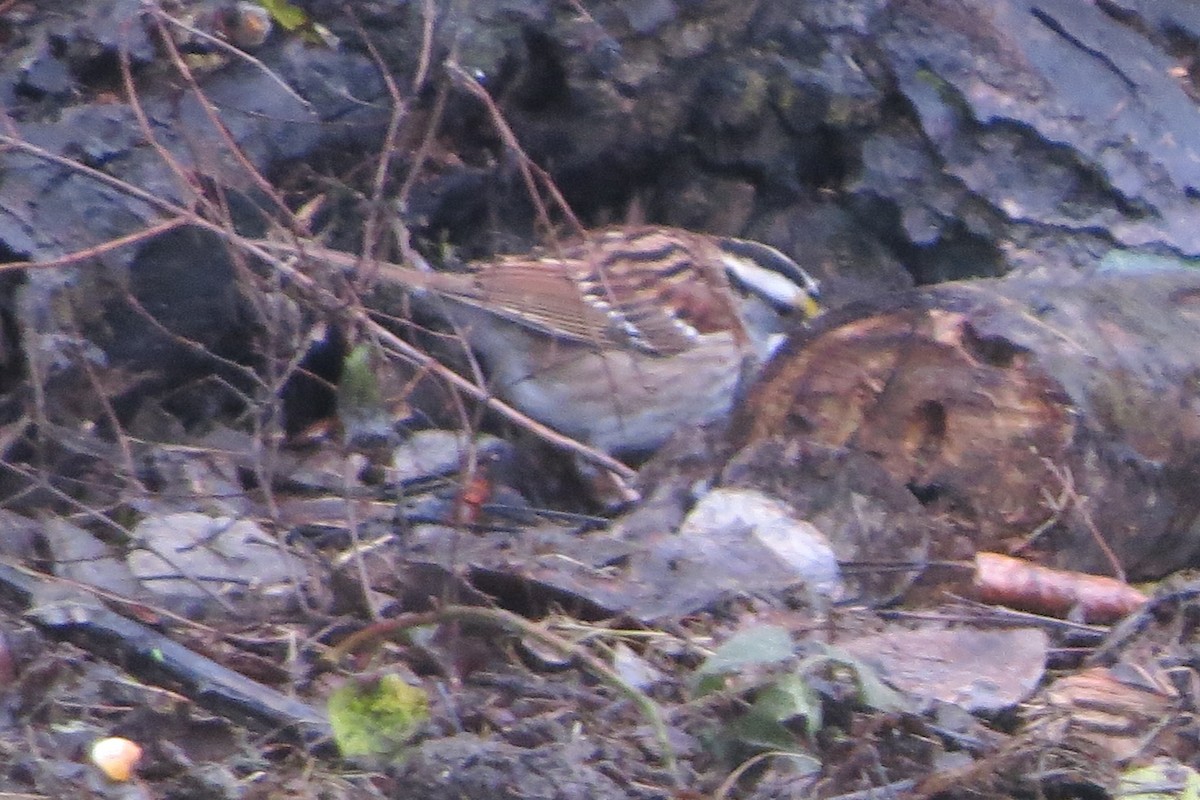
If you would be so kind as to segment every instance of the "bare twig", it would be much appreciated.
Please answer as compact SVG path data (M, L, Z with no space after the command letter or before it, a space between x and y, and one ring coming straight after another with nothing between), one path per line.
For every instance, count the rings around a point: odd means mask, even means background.
M125 473L125 480L140 492L145 492L145 487L138 478L136 464L130 443L123 431L117 414L111 403L108 393L104 389L90 358L83 356L76 359L92 387L93 392L110 427L120 453Z
M81 262L98 259L105 254L127 246L132 246L178 228L188 225L190 221L181 217L175 217L128 235L112 239L106 242L51 260L37 262L19 261L0 263L0 272L67 267Z
M610 456L551 429L499 400L478 386L438 362L432 357L409 344L377 323L373 323L373 329L376 336L415 365L428 370L458 390L480 402L510 421L559 449L578 455L582 459L612 472L626 480L632 479L636 474L631 468Z
M383 206L382 199L385 193L388 170L402 124L407 117L407 104L372 40L354 15L352 7L347 7L365 45L376 64L392 102L392 109L373 180L371 202L363 225L362 240L363 253L368 256L377 252L379 219Z
M237 144L214 105L199 85L171 36L166 29L167 24L175 21L161 11L153 15L158 26L164 49L176 70L185 81L216 134L225 145L228 153L236 160L243 172L264 195L270 199L283 214L285 219L295 219L273 185L251 164L243 150ZM122 70L130 103L136 105L136 93L133 89L128 70ZM221 216L221 221L232 230L232 220L227 214ZM138 119L144 120L144 112Z
M208 33L186 23L179 19L164 12L159 5L154 4L149 7L156 18L177 27L236 58L244 61L254 66L260 70L279 86L282 91L306 108L311 110L311 104L291 87L286 81L257 58L243 50L218 37Z
M300 287L311 290L317 289L317 285L313 278L273 258L270 252L255 245L254 241L231 232L221 225L208 221L191 211L141 188L69 158L56 154L11 134L0 134L0 144L19 150L35 157L87 176L126 195L145 202L169 217L185 220L188 225L199 228L214 234L231 245L275 265ZM11 262L1 266L11 269L24 269L36 266L33 262ZM82 260L78 254L70 254L64 258L74 260Z
M355 312L357 320L369 320L374 336L415 365L428 370L455 388L499 413L510 421L531 432L550 444L579 456L588 462L610 471L627 480L635 476L634 471L620 461L545 426L497 399L481 387L459 375L371 319L368 312ZM354 256L344 252L318 247L298 248L294 246L268 242L251 243L257 251L270 250L283 254L290 254L346 268L354 268L361 261Z
M1119 559L1095 523L1087 506L1087 499L1078 494L1072 474L1068 468L1060 467L1047 457L1040 460L1053 477L1058 480L1064 493L1070 500L1072 506L1087 529L1098 547L1108 561L1115 577L1124 583L1127 577Z
M412 164L399 189L395 202L398 208L403 210L425 163L428 159L437 135L449 94L448 84L442 83L438 88L433 105L427 119L425 131L421 141L412 156Z
M436 19L436 11L434 0L424 0L422 8L422 18L423 22L422 35L422 44L417 69L410 89L415 93L426 80L432 59L433 39L434 28Z
M744 761L727 776L713 794L713 800L726 800L737 783L750 769L767 760L787 758L795 761L811 772L816 770L819 766L819 761L814 757L805 753L773 750L757 754ZM874 795L868 795L864 800L874 800Z
M541 188L549 193L556 206L565 217L577 235L582 235L585 229L555 184L544 171L540 169L524 151L511 128L487 91L478 81L459 65L450 61L445 67L457 86L465 89L482 103L487 110L493 125L499 134L505 146L515 157L531 200L534 205L544 231L549 234L553 229L548 210L541 198Z
M29 143L20 136L11 120L5 120L9 132L0 136L0 144L76 172L141 201L171 218L144 231L57 259L55 265L75 263L186 224L216 235L237 253L264 260L299 289L322 294L321 284L265 243L247 239L234 231L225 209L215 209L217 220L206 219L193 211L115 177ZM366 326L378 340L419 367L438 376L461 393L471 396L516 424L531 431L552 444L628 479L634 472L616 460L553 431L490 396L485 389L466 380L379 326L361 306L349 307L350 319ZM546 174L532 165L482 86L456 67L458 82L483 99L511 151L516 154L528 186L536 196L539 180L550 193L563 214L579 228L578 222ZM251 178L283 209L282 200L245 159L223 125L214 107L203 99L202 92L175 50L171 55L217 131ZM174 172L192 189L192 197L202 196L193 187L188 171L151 137L152 144ZM152 129L137 100L131 77L126 68L126 84L131 103L145 132ZM33 268L39 265L27 263L0 265L0 270ZM544 205L539 205L543 224L549 225L549 217ZM436 125L436 114L425 139L430 142ZM400 123L402 114L399 110L393 119L393 132ZM346 307L334 297L330 307ZM209 351L193 341L183 344ZM376 176L376 187L380 186L382 170ZM175 24L167 17L160 24ZM295 250L304 251L302 243Z

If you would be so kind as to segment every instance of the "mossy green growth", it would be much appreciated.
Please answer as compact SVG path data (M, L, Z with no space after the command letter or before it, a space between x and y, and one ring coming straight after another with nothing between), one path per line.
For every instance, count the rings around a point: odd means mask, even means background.
M289 31L296 31L310 24L309 18L302 9L284 0L258 0L258 4L267 11L276 24Z
M373 412L382 405L382 392L374 367L371 347L366 344L359 344L353 348L343 361L343 371L338 387L338 410L341 415L353 415Z
M392 421L383 399L383 392L377 372L375 355L371 347L366 343L355 346L343 361L342 375L337 388L337 413L342 424L345 442L353 448L367 450L386 446L393 434Z
M412 686L395 674L385 674L378 676L351 680L334 691L328 699L327 709L336 742L343 757L399 756L416 731L429 717L429 702L427 694L420 688Z
M1160 758L1151 764L1126 771L1121 777L1118 789L1112 796L1118 800L1198 800L1200 796L1200 774L1190 767L1172 759Z

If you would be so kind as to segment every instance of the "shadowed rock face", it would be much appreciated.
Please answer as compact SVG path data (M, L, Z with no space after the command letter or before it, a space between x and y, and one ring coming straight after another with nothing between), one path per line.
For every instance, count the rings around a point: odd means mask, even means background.
M661 0L592 4L587 15L546 1L457 3L442 11L425 46L420 4L364 9L362 20L407 98L424 52L429 56L426 90L443 77L439 65L452 49L458 64L491 91L529 156L549 169L582 213L619 216L635 195L653 219L723 232L757 234L776 213L789 220L770 237L788 246L831 250L829 267L870 256L839 244L813 208L836 207L866 241L878 241L926 279L992 271L1031 261L1023 248L1000 250L997 241L1037 244L1038 262L1083 263L1102 228L1123 245L1162 244L1190 254L1198 251L1187 219L1197 129L1189 75L1172 68L1185 56L1169 33L1192 28L1184 4L1131 7L1123 20L1094 7L1067 19L1053 5L948 3L674 3ZM114 1L63 10L80 17L45 32L65 37L53 50L32 37L3 60L18 119L36 108L44 121L21 132L56 152L75 153L149 189L175 197L170 173L142 143L132 116L113 104L91 106L89 93L117 83L117 42L130 41L133 63L149 77L140 87L168 147L187 163L198 151L186 145L211 137L194 105L158 102L168 77L144 24L128 24L138 4ZM303 107L265 71L236 60L199 77L233 133L260 169L348 142L368 153L386 116L384 87L359 49L351 21L316 3L310 14L342 37L339 50L296 50L278 35L254 53L309 105ZM463 225L497 213L520 234L528 230L528 200L506 163L487 167L498 140L475 99L453 95L441 130L465 168L438 170L411 197L415 215L464 239ZM0 225L2 244L35 257L74 245L81 234L136 225L113 199L113 209L69 195L39 209L50 225ZM52 170L30 187L46 190ZM233 164L215 172L232 179Z

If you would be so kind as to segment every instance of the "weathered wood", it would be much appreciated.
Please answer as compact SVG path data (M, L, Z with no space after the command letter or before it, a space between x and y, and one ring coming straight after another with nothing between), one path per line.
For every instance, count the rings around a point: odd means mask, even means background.
M974 547L1012 550L1028 543L1058 565L1112 573L1109 546L1131 576L1154 575L1183 566L1200 551L1200 492L1194 488L1200 475L1200 272L1166 270L1148 273L1023 277L946 285L836 311L791 339L752 391L733 426L734 443L742 446L777 436L805 438L870 454Z

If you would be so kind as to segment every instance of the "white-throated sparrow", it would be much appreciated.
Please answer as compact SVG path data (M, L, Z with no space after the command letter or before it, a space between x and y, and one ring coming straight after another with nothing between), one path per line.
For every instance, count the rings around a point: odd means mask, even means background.
M817 283L801 267L774 248L755 242L661 227L618 227L593 231L577 241L473 264L467 273L436 272L388 263L374 265L382 282L401 285L456 327L487 369L491 391L525 414L579 440L612 454L631 454L656 449L676 428L709 422L727 412L747 368L756 369L780 343L788 316L816 314ZM347 264L354 258L344 253L333 260Z

